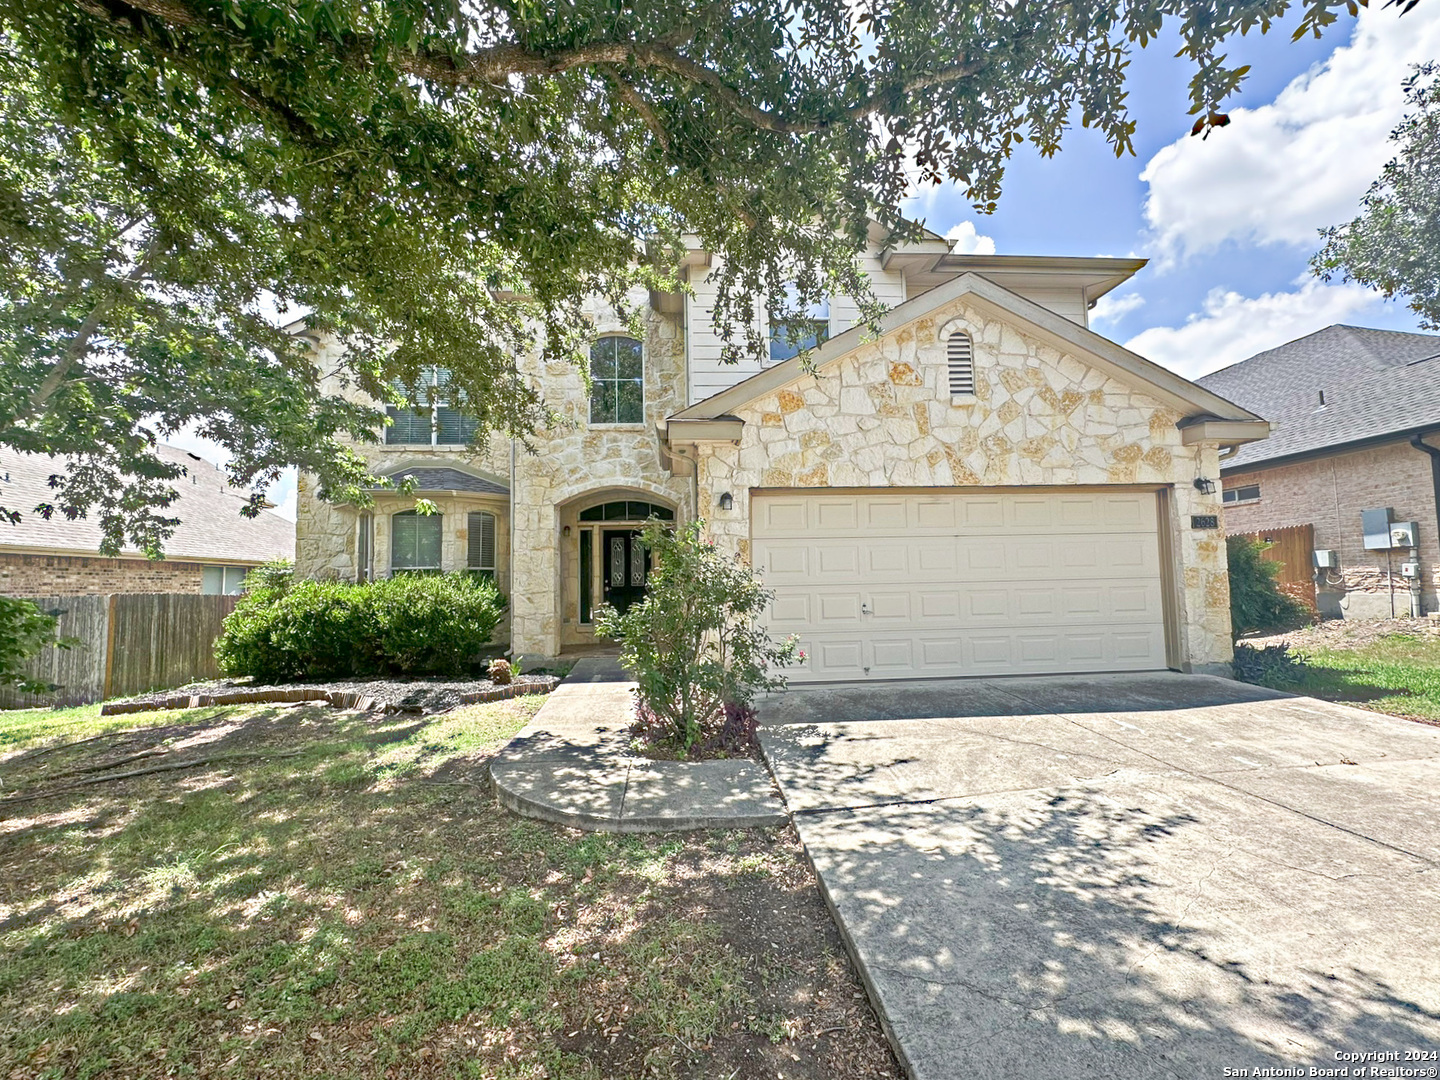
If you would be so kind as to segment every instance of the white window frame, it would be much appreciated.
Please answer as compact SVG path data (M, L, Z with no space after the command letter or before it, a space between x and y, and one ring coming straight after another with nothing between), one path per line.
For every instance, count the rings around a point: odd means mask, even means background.
M204 565L202 569L201 595L240 595L243 591L243 581L253 567L226 565Z

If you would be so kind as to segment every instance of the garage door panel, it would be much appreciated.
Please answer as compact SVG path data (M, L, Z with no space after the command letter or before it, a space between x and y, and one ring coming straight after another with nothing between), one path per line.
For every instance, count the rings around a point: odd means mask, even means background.
M755 564L777 596L769 618L773 632L798 635L812 662L788 673L794 681L1152 669L1166 666L1156 502L1153 493L956 493L950 494L756 495L753 549Z

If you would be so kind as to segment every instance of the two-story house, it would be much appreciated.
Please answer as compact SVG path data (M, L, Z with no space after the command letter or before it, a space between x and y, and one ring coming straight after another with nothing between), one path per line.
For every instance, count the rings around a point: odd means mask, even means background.
M1225 554L1218 487L1220 449L1266 437L1262 419L1088 330L1087 313L1096 300L1144 266L1138 259L954 255L940 237L894 247L877 235L863 259L877 294L891 305L876 336L847 297L833 297L800 329L814 341L806 364L796 355L795 330L771 326L771 355L738 365L723 365L712 314L714 254L691 250L683 267L691 292L635 298L647 308L643 340L632 339L613 311L594 307L589 390L576 369L521 360L521 367L573 426L540 434L535 455L498 441L483 457L466 450L464 417L440 405L422 416L397 415L374 459L381 476L412 474L441 514L416 516L411 498L383 492L368 511L323 503L301 479L297 568L302 575L360 578L426 568L490 571L510 597L510 647L528 657L548 657L595 640L595 611L643 596L649 567L636 535L646 518L705 519L715 544L750 562L776 593L770 629L799 635L809 659L794 681L1163 669L1227 672L1231 651Z

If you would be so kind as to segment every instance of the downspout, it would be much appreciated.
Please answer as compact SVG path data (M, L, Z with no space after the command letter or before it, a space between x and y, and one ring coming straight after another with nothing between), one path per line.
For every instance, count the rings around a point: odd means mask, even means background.
M1423 435L1414 435L1410 440L1410 444L1415 448L1427 454L1431 460L1432 481L1436 518L1436 533L1437 543L1440 543L1440 448L1433 447L1423 441ZM1420 580L1417 575L1417 588Z

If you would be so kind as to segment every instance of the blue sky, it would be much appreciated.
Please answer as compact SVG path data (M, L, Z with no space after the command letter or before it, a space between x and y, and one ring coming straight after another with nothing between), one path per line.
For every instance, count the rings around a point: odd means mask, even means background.
M1440 56L1440 7L1424 3L1404 17L1378 3L1355 19L1345 16L1320 39L1290 40L1298 12L1266 35L1253 34L1232 43L1231 56L1253 69L1230 110L1232 124L1204 139L1188 137L1188 63L1173 56L1178 43L1172 38L1135 52L1128 99L1137 125L1136 154L1117 159L1098 134L1077 127L1054 159L1043 159L1025 144L1007 171L1007 185L995 215L977 215L950 185L920 192L912 207L932 229L958 238L958 247L1004 254L1139 255L1152 262L1094 311L1093 328L1190 377L1202 374L1338 321L1407 331L1420 328L1403 304L1386 303L1357 286L1319 283L1306 270L1322 227L1353 218L1360 198L1389 155L1386 137L1402 114L1400 84L1412 63Z

